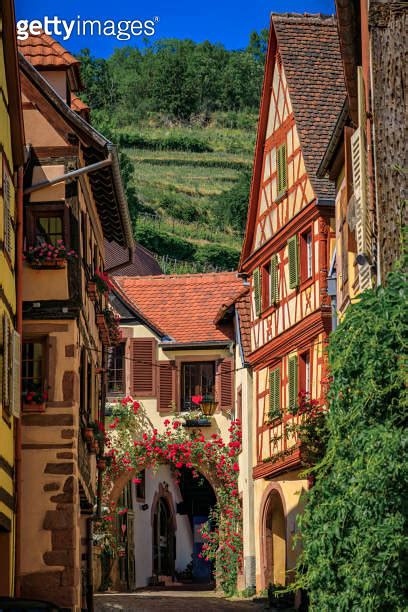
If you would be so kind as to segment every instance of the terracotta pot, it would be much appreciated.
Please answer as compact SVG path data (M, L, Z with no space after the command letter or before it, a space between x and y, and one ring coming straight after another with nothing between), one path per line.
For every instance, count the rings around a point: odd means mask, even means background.
M46 412L45 411L45 402L39 403L32 402L28 403L23 403L23 412L38 413Z

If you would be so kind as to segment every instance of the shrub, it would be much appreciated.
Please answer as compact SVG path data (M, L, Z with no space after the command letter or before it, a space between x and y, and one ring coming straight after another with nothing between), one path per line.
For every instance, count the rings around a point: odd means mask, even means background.
M329 351L330 372L333 379L329 393L329 411L327 422L329 437L325 456L314 469L316 483L309 493L305 512L299 519L303 548L299 561L299 578L296 586L308 589L312 610L327 611L331 610L398 611L407 610L408 549L406 492L408 488L406 354L408 312L407 279L401 268L390 275L386 286L365 292L359 302L350 306L343 321L332 335Z

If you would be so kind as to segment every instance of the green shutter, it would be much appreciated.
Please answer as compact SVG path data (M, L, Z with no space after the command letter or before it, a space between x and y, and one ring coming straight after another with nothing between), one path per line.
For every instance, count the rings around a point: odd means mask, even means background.
M254 293L255 305L256 316L259 317L262 311L262 303L261 282L261 273L259 267L253 271L253 289Z
M280 368L278 367L269 372L269 415L268 413L269 420L272 420L281 417L280 400Z
M277 187L278 197L282 195L286 191L287 187L287 163L286 142L277 149Z
M299 258L298 239L297 235L291 237L288 241L288 253L289 275L289 286L291 290L299 286Z
M298 359L297 355L293 355L295 356L290 357L288 361L288 398L289 402L288 409L293 415L297 411L298 403Z
M278 255L274 254L271 259L270 280L271 304L276 304L279 300L279 270L278 265L279 261L278 259Z

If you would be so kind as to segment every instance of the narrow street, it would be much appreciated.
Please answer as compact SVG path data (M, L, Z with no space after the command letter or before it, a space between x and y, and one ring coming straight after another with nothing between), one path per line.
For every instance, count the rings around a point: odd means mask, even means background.
M146 589L133 593L107 593L95 595L95 611L100 612L109 612L118 611L129 612L135 610L142 612L154 612L164 610L168 612L230 612L234 611L241 612L262 612L265 608L265 602L255 603L248 600L227 600L213 591L170 590L150 590Z

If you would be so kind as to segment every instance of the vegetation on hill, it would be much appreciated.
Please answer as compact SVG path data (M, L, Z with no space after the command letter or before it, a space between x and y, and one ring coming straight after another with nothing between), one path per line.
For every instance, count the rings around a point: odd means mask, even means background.
M207 42L200 44L187 40L162 40L139 49L130 47L118 50L107 60L92 58L88 50L82 51L79 57L86 89L84 98L91 107L93 124L120 146L123 177L137 240L162 258L166 271L198 271L210 269L234 269L238 261L247 208L252 160L256 134L256 122L261 88L267 32L263 30L260 35L252 33L247 49L230 52L220 45Z

